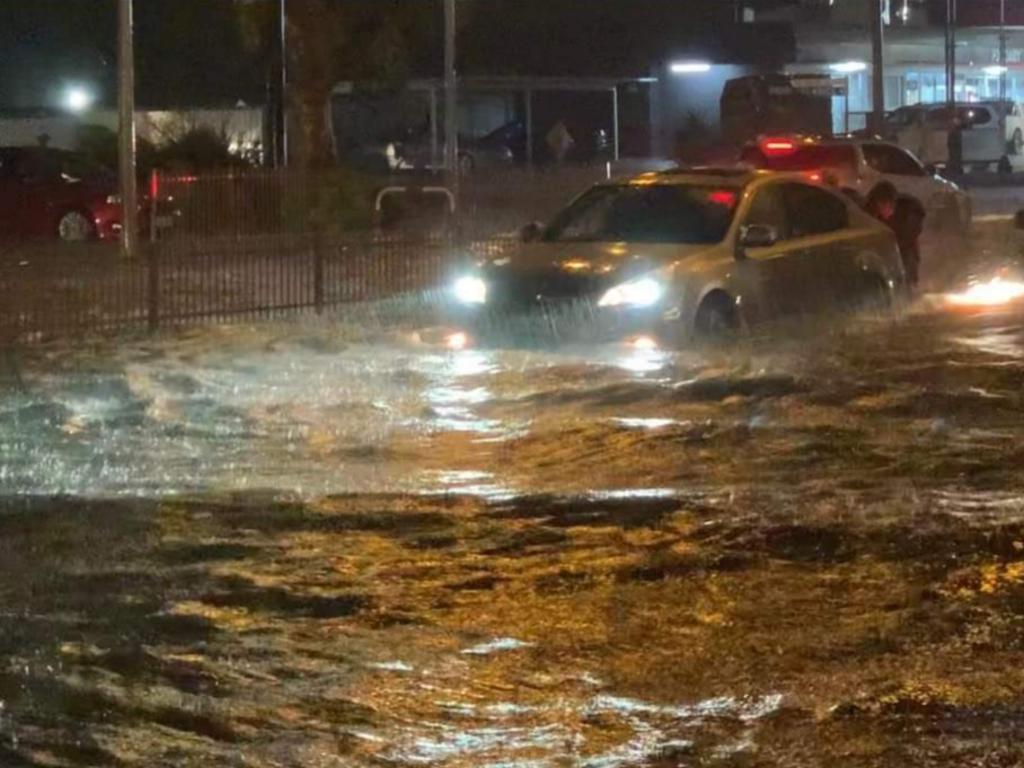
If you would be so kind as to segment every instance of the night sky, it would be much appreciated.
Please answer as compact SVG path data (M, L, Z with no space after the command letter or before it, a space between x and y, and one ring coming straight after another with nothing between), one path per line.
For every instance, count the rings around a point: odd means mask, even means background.
M160 106L181 101L203 104L260 99L263 92L261 66L243 44L241 34L233 19L230 0L136 0L137 70L139 103L144 106ZM47 106L57 105L69 81L94 87L106 103L114 104L116 83L116 5L114 0L1 0L0 5L0 108Z
M716 22L731 15L732 0L459 0L464 22L461 43L463 71L474 74L639 75L660 57L690 52L726 59L752 52L749 40L726 40L710 33ZM274 64L247 46L232 10L232 0L136 0L138 101L141 107L224 105L241 101L260 103ZM116 86L116 3L112 0L0 0L0 109L58 106L68 85L81 83L96 91L101 101L113 106ZM422 40L409 40L410 69L419 74L435 74L440 62L440 27L421 29ZM439 0L389 0L400 3L431 3L440 8ZM341 6L368 0L334 0ZM758 0L773 5L787 0ZM784 43L772 43L776 54Z

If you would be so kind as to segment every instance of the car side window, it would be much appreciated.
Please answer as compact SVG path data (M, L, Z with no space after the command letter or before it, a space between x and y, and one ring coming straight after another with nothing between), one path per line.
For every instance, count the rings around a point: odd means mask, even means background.
M987 108L981 107L973 108L965 110L965 123L970 127L987 125L993 121L992 113Z
M32 183L51 182L60 177L60 168L59 161L56 155L47 151L40 150L23 152L17 158L14 174L25 182Z
M785 185L784 194L791 224L791 233L793 238L829 233L844 229L849 226L849 213L846 203L834 195L822 189L806 185L792 183Z
M916 159L904 150L900 148L882 144L865 144L862 148L866 162L871 168L880 173L892 175L909 176L921 176L925 175L924 169Z
M781 184L771 184L762 187L755 192L754 196L744 222L746 226L756 225L773 227L777 233L780 241L790 238L790 222L786 202Z

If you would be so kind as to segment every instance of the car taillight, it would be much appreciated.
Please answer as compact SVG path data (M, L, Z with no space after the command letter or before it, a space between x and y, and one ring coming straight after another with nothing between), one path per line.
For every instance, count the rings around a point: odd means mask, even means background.
M823 175L821 171L808 171L803 174L807 179L815 183L821 183L823 179Z
M735 191L729 190L715 190L708 194L708 202L715 205L723 206L730 209L734 207L737 201L737 195Z
M760 144L760 149L765 156L772 157L783 156L793 154L796 150L797 145L793 140L778 138L764 139Z

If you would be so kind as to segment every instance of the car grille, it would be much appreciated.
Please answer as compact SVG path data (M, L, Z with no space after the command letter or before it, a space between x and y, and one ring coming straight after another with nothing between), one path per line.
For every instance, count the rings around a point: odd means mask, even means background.
M526 310L550 305L594 301L604 286L604 281L594 276L568 274L561 270L553 269L540 272L503 274L492 282L491 293L488 303L497 308Z

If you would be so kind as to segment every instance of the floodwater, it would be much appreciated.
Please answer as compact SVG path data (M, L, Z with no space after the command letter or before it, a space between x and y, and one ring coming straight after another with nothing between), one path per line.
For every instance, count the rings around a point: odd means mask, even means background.
M6 362L0 416L0 766L682 766L1012 766L1024 757L1024 306L954 312L933 295L901 318L821 323L720 348L670 353L611 345L533 351L443 350L422 333L322 323L208 330L157 340L34 351ZM938 276L984 275L1016 256L980 240Z

